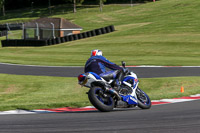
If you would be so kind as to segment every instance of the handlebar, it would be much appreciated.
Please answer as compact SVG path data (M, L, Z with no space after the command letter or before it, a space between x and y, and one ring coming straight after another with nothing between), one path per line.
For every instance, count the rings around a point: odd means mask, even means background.
M122 61L121 64L122 62L122 67L125 68L126 64L126 62Z
M126 62L122 61L121 63L122 63L123 70L125 74L128 74L130 72L128 68L126 68Z

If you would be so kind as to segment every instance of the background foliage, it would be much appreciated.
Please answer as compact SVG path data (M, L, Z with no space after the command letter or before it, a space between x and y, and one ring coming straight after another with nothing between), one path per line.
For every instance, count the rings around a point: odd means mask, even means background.
M7 10L11 10L16 9L29 7L34 6L48 6L49 2L49 0L5 0L5 2L5 7ZM53 5L64 4L68 3L69 4L73 4L73 0L50 0L51 4ZM129 3L132 1L130 0L103 0L105 4L120 3ZM76 0L77 3L90 4L99 4L99 0ZM142 2L151 1L153 0L132 0L133 3ZM1 2L4 1L4 0L0 0L0 8L1 6Z

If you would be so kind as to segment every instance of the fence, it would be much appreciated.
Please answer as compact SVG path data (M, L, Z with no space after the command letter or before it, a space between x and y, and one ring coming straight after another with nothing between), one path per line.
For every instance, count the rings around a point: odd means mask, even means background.
M3 30L5 31L0 31L0 37L8 35L7 34L7 30Z
M10 47L27 46L34 46L36 47L41 46L45 46L59 44L61 43L73 41L86 38L92 37L100 35L109 33L115 31L115 29L113 25L111 25L109 26L103 27L98 29L90 30L92 31L87 31L82 33L69 35L68 36L53 38L55 39L39 40L30 40L18 39L14 39L2 40L2 47Z

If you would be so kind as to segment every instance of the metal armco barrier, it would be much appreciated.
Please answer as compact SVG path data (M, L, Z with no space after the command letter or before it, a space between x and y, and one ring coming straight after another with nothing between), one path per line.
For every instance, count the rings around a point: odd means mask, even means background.
M58 44L66 42L73 41L86 38L92 37L116 31L113 25L111 25L109 26L104 27L97 29L96 29L89 31L77 34L74 34L62 37L57 37L53 39L41 40L31 40L17 39L13 39L3 40L1 41L2 45L2 47L17 47L21 46L26 47L30 46L37 47L42 46L46 46ZM2 34L2 32L0 32L0 37ZM5 33L2 35L6 34L7 36L7 30L6 33Z

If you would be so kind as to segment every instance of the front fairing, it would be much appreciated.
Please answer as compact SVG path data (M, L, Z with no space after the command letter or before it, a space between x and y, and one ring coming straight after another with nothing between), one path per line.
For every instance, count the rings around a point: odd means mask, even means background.
M128 103L128 105L137 105L138 104L137 100L134 96L130 95L125 95L127 96L121 96L123 100L124 101Z

